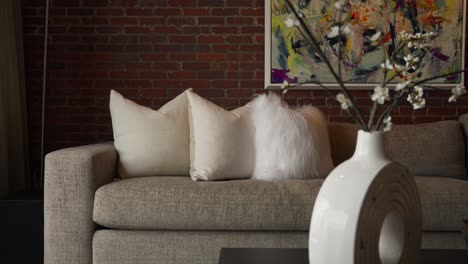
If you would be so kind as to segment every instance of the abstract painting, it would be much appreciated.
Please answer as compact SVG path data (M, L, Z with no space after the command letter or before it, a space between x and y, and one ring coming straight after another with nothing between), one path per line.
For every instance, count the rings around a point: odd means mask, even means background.
M421 78L437 75L459 70L464 67L465 4L463 0L350 0L350 8L347 12L342 14L341 19L346 20L352 32L343 39L342 61L338 60L337 39L328 39L327 34L337 19L338 13L334 6L335 0L291 0L292 4L299 10L308 26L319 42L320 47L327 56L333 67L337 67L341 64L344 80L349 84L358 86L369 85L369 89L374 84L379 83L383 77L380 64L385 60L384 54L392 54L397 41L396 37L399 32L404 31L414 33L436 32L438 36L435 40L430 56L426 56ZM287 27L284 22L291 13L284 0L267 0L265 7L265 84L267 88L283 83L283 81L293 82L318 81L332 86L336 82L321 58L316 54L315 47L309 46L295 27ZM460 76L434 80L430 83L439 86L446 86L461 83L464 79ZM377 32L382 32L384 45L373 42L370 38ZM394 82L400 82L399 78L395 78Z

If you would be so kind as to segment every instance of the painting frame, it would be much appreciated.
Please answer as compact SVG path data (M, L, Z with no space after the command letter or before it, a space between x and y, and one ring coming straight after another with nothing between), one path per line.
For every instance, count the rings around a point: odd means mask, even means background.
M264 83L265 89L274 90L282 89L281 87L282 83L272 83L272 9L272 0L265 0L265 21L264 56L265 54L264 61L265 65L264 72ZM467 15L467 1L463 1L463 23L461 32L462 38L460 59L461 67L460 69L464 69L466 64L466 56L465 52L466 48L466 34L467 29L466 25ZM464 86L465 82L465 74L462 73L458 82L452 83L434 83L426 84L426 86L447 90L451 89L459 84ZM372 90L379 83L345 83L348 90ZM321 90L322 88L316 84L307 84L290 88L290 90ZM324 83L325 86L332 90L336 90L340 89L337 83ZM392 87L396 85L396 83L392 83L387 86Z

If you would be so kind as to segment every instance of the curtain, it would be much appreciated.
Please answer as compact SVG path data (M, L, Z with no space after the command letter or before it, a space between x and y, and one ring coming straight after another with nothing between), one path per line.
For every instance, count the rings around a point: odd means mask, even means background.
M24 73L21 14L21 1L15 0L0 0L0 34L1 38L0 43L0 196L4 196L21 192L26 191L30 185L29 167L28 160L26 102L24 83Z

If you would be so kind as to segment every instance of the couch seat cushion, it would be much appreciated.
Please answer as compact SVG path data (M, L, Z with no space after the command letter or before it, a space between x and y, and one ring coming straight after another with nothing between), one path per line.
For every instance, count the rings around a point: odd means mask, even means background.
M209 182L194 182L188 177L165 177L157 176L120 180L104 186L98 189L95 195L93 218L96 223L106 227L120 229L196 230L308 230L311 213L315 198L323 181L322 179L304 181L300 180L291 180L280 182L267 182L251 180L244 180Z
M280 182L267 182L251 180L243 180L212 182L194 182L188 177L164 177L158 176L121 180L103 186L97 190L94 203L94 221L102 226L118 229L198 230L284 230L307 231L309 227L312 208L323 180L291 180ZM462 219L468 219L468 181L443 177L415 177L420 192L423 214L423 231L459 231L462 227Z

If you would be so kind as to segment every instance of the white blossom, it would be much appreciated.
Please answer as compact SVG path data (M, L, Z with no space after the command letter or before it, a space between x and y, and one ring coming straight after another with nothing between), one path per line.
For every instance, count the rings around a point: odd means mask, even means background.
M348 25L344 25L346 26L342 27L342 29L341 29L343 34L348 35L351 33L351 29Z
M412 54L408 54L408 55L403 57L403 58L406 62L406 67L410 67L413 62L414 58Z
M413 57L413 55L411 54L406 55L408 56L404 56L404 60L408 62L411 61L412 61Z
M341 103L341 108L344 110L348 110L351 105L351 101L342 93L340 93L336 95L336 98L339 103Z
M281 86L281 89L284 89L290 86L289 82L285 80L284 80Z
M419 86L415 86L413 90L409 95L408 93L407 101L411 103L413 107L413 109L420 109L425 107L426 101L424 97L423 99L423 88Z
M283 22L285 23L287 27L299 26L300 24L298 20L291 15L288 15L287 19Z
M388 60L384 61L386 62L381 64L381 68L385 68L389 70L393 70L393 66L391 62L389 61L391 60L386 59Z
M413 56L412 54L408 54L407 56L404 56L404 60L406 61L406 67L409 67L415 70L418 68L418 63L420 62L420 58L418 57Z
M338 36L339 34L339 27L337 26L333 26L331 29L331 30L327 35L328 38L334 38ZM346 25L341 27L341 31L342 35L347 35L351 33L351 29Z
M450 102L456 102L458 98L457 96L453 95L449 97L448 102L452 103Z
M457 99L463 95L467 93L466 88L464 85L457 85L456 87L451 90L452 94L452 96L447 100L450 102L456 102Z
M426 102L425 98L419 98L414 101L413 102L413 109L415 109L415 110L424 108L426 104Z
M379 104L384 104L386 100L390 100L389 91L390 90L386 87L376 86L374 89L374 93L371 97L372 101L376 101Z
M372 35L371 40L372 41L376 41L381 37L382 33L383 32L377 31L376 33Z
M432 32L411 34L404 31L400 32L400 37L402 41L407 42L407 44L408 48L413 49L427 49L430 47L430 43L437 35L436 33Z
M383 122L384 125L383 132L387 132L391 130L393 126L392 120L391 116L389 116L385 118Z
M415 86L414 89L413 94L417 97L422 97L423 95L423 88L419 86Z
M336 1L334 5L337 10L344 11L345 8L348 4L348 0L340 0Z
M337 2L336 1L334 5L336 9L340 10L344 9L343 8L342 4L338 1Z
M400 65L392 63L388 58L385 62L386 63L382 63L381 66L383 68L387 68L385 69L390 70L392 71L396 70L400 71L404 69L404 67Z
M333 26L331 29L331 30L327 35L328 38L333 38L337 36L338 36L339 32L339 27L337 26Z
M395 91L399 91L406 88L409 83L410 85L411 81L405 81L407 82L398 83L395 87Z
M409 34L404 30L403 30L399 33L402 40L405 41L409 39Z

